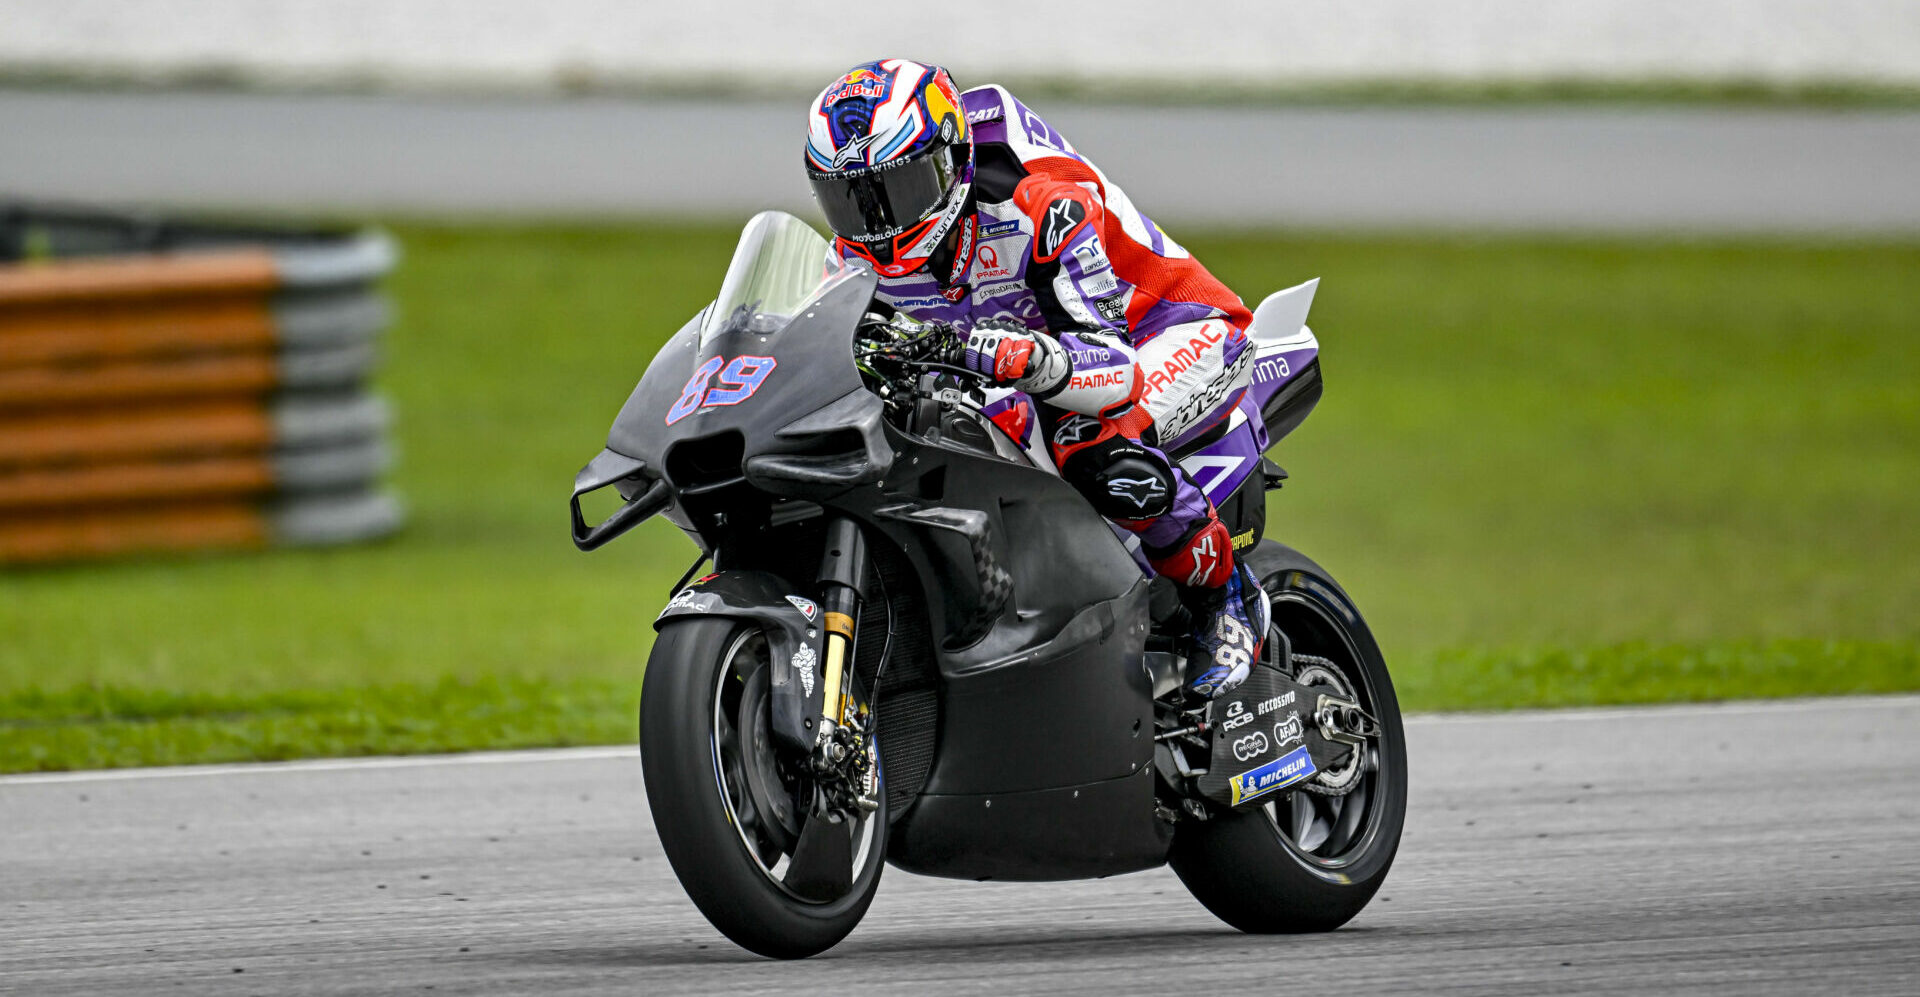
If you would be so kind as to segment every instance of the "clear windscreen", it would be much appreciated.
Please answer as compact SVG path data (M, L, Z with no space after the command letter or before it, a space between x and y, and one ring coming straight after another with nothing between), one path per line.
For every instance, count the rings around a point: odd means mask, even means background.
M856 271L831 250L831 244L802 220L784 212L770 211L755 215L745 226L716 300L703 322L700 341L705 346L722 333L740 331L764 335L778 332L812 300Z

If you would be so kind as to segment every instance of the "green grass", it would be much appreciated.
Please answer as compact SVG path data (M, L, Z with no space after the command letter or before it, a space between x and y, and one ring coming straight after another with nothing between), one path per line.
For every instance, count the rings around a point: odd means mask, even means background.
M1328 391L1317 412L1275 454L1294 476L1272 503L1269 530L1327 564L1361 604L1385 646L1408 709L1461 709L1920 689L1920 285L1920 247L1905 245L1638 244L1427 237L1185 236L1198 255L1250 299L1312 275L1324 278L1312 323L1322 338ZM656 346L712 293L733 242L730 229L404 228L407 257L391 286L400 308L383 379L398 408L403 461L395 481L412 506L412 524L395 540L364 547L0 572L0 771L618 741L630 738L652 616L694 550L670 525L654 523L592 555L578 554L564 536L567 490Z

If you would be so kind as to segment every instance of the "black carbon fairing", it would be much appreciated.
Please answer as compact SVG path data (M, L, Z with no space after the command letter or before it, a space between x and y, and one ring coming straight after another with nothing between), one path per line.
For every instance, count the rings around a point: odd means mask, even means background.
M672 450L732 433L741 434L743 459L763 454L797 454L816 448L822 437L853 423L864 408L876 425L881 402L866 390L851 355L854 326L869 304L877 278L861 270L835 286L780 329L769 334L746 327L728 329L701 341L699 316L680 331L660 351L616 418L608 437L607 449L644 461L651 467L668 468ZM753 391L716 399L711 390L704 404L690 407L676 419L676 406L696 388L688 383L702 367L720 365L708 386L719 391L728 390L719 374L740 357L766 358L771 364ZM838 401L845 407L812 437L791 432L806 416ZM676 488L701 484L675 481Z

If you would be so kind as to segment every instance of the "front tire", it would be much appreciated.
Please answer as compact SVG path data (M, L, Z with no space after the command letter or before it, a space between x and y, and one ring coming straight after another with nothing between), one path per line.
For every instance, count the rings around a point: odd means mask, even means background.
M1404 731L1390 677L1377 643L1355 607L1326 571L1300 553L1267 539L1244 556L1273 601L1273 626L1287 634L1295 653L1335 662L1362 707L1379 721L1382 731L1369 747L1357 780L1342 797L1296 789L1257 807L1179 825L1168 861L1196 899L1227 924L1249 933L1303 933L1335 930L1360 912L1382 885L1396 854L1403 827L1408 789Z
M833 947L856 927L873 900L884 861L886 815L883 794L880 809L849 827L852 870L843 894L829 897L783 884L809 800L796 801L771 751L765 693L767 678L766 640L753 625L725 618L682 618L660 628L643 683L640 716L642 768L649 805L664 852L688 896L715 927L741 947L773 958L804 958Z

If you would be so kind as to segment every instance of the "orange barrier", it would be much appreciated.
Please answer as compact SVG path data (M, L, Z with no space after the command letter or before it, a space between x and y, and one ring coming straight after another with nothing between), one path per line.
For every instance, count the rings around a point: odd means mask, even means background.
M0 306L0 370L42 364L59 364L166 356L213 350L249 349L266 350L275 346L274 325L264 297L257 294L243 297L219 297L151 302L117 301L100 304L63 303L56 305Z
M263 249L241 249L224 251L112 257L41 262L21 267L0 269L0 309L21 305L57 302L95 302L107 299L151 299L225 292L251 292L263 295L279 286L273 254Z
M258 495L270 491L274 482L271 462L261 456L237 456L161 462L96 464L46 469L26 469L0 474L0 514L27 508L63 508L78 505L124 503L212 496L219 497Z
M10 465L98 462L232 452L265 452L273 443L273 428L266 412L253 399L222 402L198 402L181 405L46 415L0 417L0 472Z
M384 407L366 390L376 335L388 315L376 284L394 263L393 245L381 235L204 225L75 209L0 204L0 565L198 548L346 542L384 535L400 525L400 505L376 483L386 459Z
M0 371L0 410L133 402L164 398L263 395L276 384L276 366L272 354L262 353L218 355L151 363L102 364L84 367L40 366Z
M210 548L237 549L264 547L270 540L269 524L254 505L243 503L191 504L157 509L146 508L0 517L0 561L24 564Z

